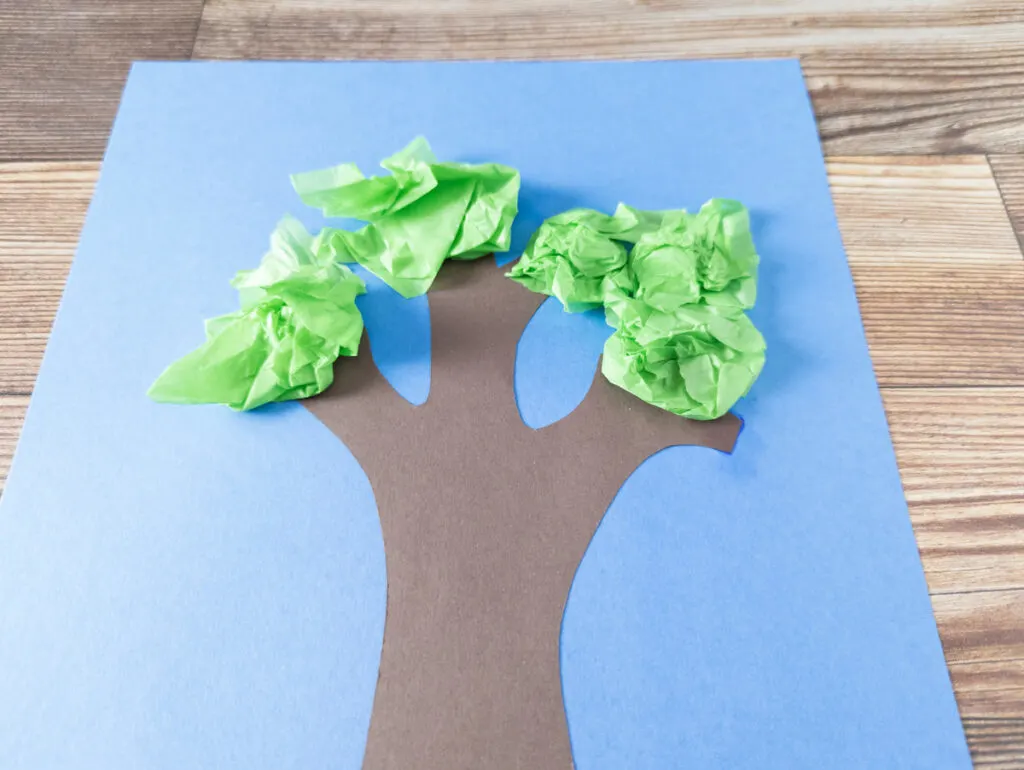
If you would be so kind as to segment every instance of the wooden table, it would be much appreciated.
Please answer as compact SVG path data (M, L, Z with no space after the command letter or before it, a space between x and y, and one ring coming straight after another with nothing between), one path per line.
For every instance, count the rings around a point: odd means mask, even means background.
M773 0L375 0L0 0L0 427L0 484L5 475L95 179L129 60L141 58L659 58L801 56L819 120L833 193L950 669L977 767L1024 768L1024 266L1019 239L1024 238L1024 5L1018 0Z

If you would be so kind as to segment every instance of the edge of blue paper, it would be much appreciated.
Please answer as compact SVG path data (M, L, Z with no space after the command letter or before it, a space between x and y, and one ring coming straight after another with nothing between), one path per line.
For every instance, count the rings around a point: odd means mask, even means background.
M730 196L749 203L763 263L759 304L752 315L770 345L765 373L738 408L747 426L732 456L684 446L660 452L626 479L586 553L567 603L562 636L563 684L576 764L580 769L685 765L755 768L894 766L938 770L970 766L834 215L810 105L797 62L532 63L140 64L134 65L0 509L0 626L0 659L13 662L0 673L0 724L0 764L7 767L285 767L360 766L384 619L383 551L370 488L350 453L298 405L281 405L253 415L152 405L141 395L164 364L196 344L203 319L232 307L231 274L257 261L274 221L287 210L315 224L287 189L287 172L352 159L370 167L416 132L429 136L439 155L467 161L498 158L521 169L524 185L516 243L546 216L575 204L611 211L620 197L641 208L695 207L708 197ZM521 340L515 390L526 422L536 427L572 410L589 386L598 331L583 318L556 318L542 308ZM382 370L411 402L426 397L428 342L408 340L370 310L367 321ZM330 115L375 94L379 113L355 130ZM649 149L665 147L687 178L682 188ZM543 366L545 343L571 363L554 374ZM656 105L658 120L607 120L601 116L644 115ZM409 328L423 329L424 307L410 307ZM685 104L664 100L681 82L688 85ZM323 500L348 499L340 510L324 511ZM391 87L408 100L381 100Z

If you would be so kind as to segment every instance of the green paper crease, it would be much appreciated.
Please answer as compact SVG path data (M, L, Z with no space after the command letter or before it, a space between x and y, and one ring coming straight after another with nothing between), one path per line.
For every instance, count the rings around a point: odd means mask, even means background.
M314 249L315 242L296 219L284 218L273 233L270 249L257 269L239 272L231 283L239 291L240 310L206 321L206 343L169 366L149 389L148 395L157 402L184 404L222 403L236 410L249 410L270 402L304 398L321 392L333 382L333 365L338 356L355 356L363 330L362 317L354 299L365 292L365 283L348 268L318 257Z
M748 210L737 201L712 198L694 215L683 210L643 211L620 204L611 216L589 209L573 209L546 220L530 240L521 259L510 269L509 277L532 290L556 297L569 313L604 307L606 320L615 330L603 349L602 372L609 381L649 403L688 418L706 420L722 416L747 393L763 367L766 347L762 336L744 312L755 305L758 258L750 232Z
M511 240L511 225L517 213L520 176L515 169L495 163L473 164L438 162L425 138L419 137L402 150L380 163L391 175L365 177L355 164L347 163L332 168L292 175L292 185L304 203L321 209L325 216L359 219L369 223L355 231L325 228L316 239L317 255L341 263L359 263L408 299L426 293L446 259L472 259L491 253L508 251Z
M530 239L521 258L512 266L508 276L533 291L557 297L568 312L580 312L602 306L609 292L629 289L630 282L625 243L633 243L660 225L664 212L645 212L620 204L611 216L589 209L572 209L546 220Z

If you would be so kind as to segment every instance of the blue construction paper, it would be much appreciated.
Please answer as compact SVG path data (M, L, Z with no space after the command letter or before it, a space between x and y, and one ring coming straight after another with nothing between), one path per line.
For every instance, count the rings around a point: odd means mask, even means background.
M549 297L541 305L524 330L517 347L517 358L514 372L517 402L523 423L535 429L540 429L565 417L582 402L592 384L604 343L613 331L606 322L603 308L577 314L567 313L557 299ZM557 351L560 358L556 365L552 365L552 351Z
M440 158L470 162L495 161L518 167L524 181L514 243L519 249L540 220L575 205L610 211L620 199L640 208L696 207L711 196L734 197L750 206L762 264L755 320L771 351L763 375L737 409L747 423L732 456L694 447L663 450L634 473L617 496L580 567L565 611L561 673L577 770L696 768L791 770L798 768L959 770L970 765L837 228L809 102L796 61L639 63L141 64L133 68L0 510L0 766L6 770L359 768L372 701L385 611L384 559L372 492L352 455L299 404L278 405L253 413L151 404L144 392L166 363L195 346L200 320L234 307L230 276L257 261L271 227L287 210L316 225L287 185L288 173L352 159L367 168L418 133L429 137ZM536 316L520 346L515 385L521 412L532 425L571 411L596 366L592 318L555 316L545 309ZM375 355L407 399L421 401L430 380L423 306L392 315L388 297L371 293L364 304Z
M366 282L367 292L357 299L357 306L363 315L364 325L374 333L370 337L371 352L377 367L399 394L412 404L421 405L426 402L429 392L430 362L430 327L428 301L424 295L406 300L362 266L353 265L352 269Z

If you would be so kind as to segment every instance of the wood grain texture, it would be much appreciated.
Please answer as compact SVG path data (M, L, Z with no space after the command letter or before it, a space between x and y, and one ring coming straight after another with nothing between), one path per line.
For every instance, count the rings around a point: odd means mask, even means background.
M1004 155L991 156L989 160L1006 208L1017 235L1022 248L1024 250L1024 154Z
M992 770L1021 770L1024 766L1024 439L1024 388L902 388L882 389L890 427L944 649L976 767Z
M0 395L0 494L7 476L29 400L28 395L16 396Z
M1004 770L1024 768L1024 387L954 388L883 388L890 427L939 629L976 767Z
M974 716L962 714L964 726L976 768L988 770L1020 770L1024 765L1024 720L1018 717ZM1017 699L1024 697L1024 693L1017 693ZM954 669L954 683L958 675Z
M968 590L1024 589L1024 387L1016 388L917 388L883 389L883 395L901 475L932 595ZM1024 621L1017 630L1024 645Z
M938 619L947 661L951 664L995 662L1003 663L1017 661L1024 665L1024 589L933 595L933 605Z
M979 770L1021 770L1024 766L1024 660L1004 661L950 662L950 674L975 767Z
M879 382L884 386L917 385L1024 385L1024 262L990 170L984 157L972 157L834 158L828 164L830 182L850 265L854 274L864 322Z
M828 164L837 208L884 397L901 472L965 726L978 768L1024 768L1024 411L1024 364L1019 347L989 330L1000 327L1018 335L1024 279L1022 260L984 157L835 159ZM98 169L95 163L0 163L0 300L16 312L0 317L0 411L0 472L5 472Z
M203 2L198 0L0 0L0 160L75 159L98 159L102 155L130 62L135 59L189 58Z
M31 392L98 173L98 164L93 162L0 164L0 256L0 305L5 309L0 315L0 394L26 395Z
M514 0L498 3L487 0L385 0L369 3L353 0L207 0L195 48L196 58L339 59L521 59L763 57L801 57L828 154L1023 152L1024 143L1024 7L1016 0L903 0L839 3L826 0L775 0L763 4L747 0Z
M1011 729L1016 737L1013 746L1017 760L1024 759L1024 708L1024 665L1020 660L1010 661L991 661L956 663L951 664L950 669L962 715L966 720L975 715L1005 719L1004 726Z

